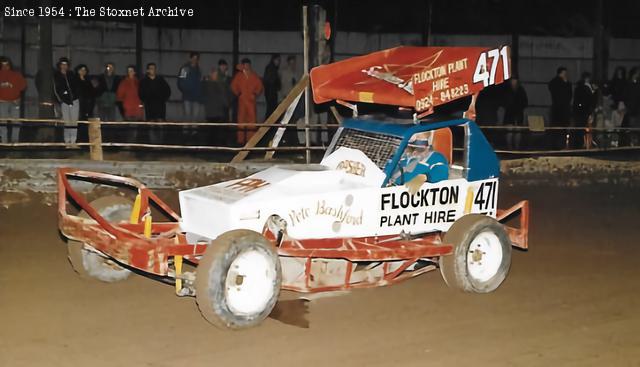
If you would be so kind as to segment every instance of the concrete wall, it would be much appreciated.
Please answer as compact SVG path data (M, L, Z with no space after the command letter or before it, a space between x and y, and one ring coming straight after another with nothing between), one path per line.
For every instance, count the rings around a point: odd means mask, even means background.
M566 38L521 36L519 40L519 73L528 94L530 106L528 114L543 115L547 121L550 98L546 84L553 77L558 66L563 65L568 68L572 80L577 80L581 71L592 70L593 48L591 38ZM168 108L168 119L180 119L182 112L180 94L176 86L176 75L181 64L186 62L189 50L201 51L201 64L204 73L215 66L219 57L231 62L232 54L232 32L225 30L160 29L155 27L143 27L143 63L156 62L172 88L172 100ZM55 20L53 24L54 61L61 56L69 56L74 64L85 63L94 72L99 72L104 62L111 61L117 63L117 72L122 73L126 65L135 63L135 25L126 23L87 21L71 21ZM248 57L252 59L255 70L261 75L272 52L297 55L300 70L302 65L302 36L300 32L278 32L242 31L240 37L240 57ZM335 48L337 60L400 45L418 45L421 41L420 34L381 34L338 31ZM628 39L610 39L609 75L615 66L622 65L628 68L640 64L640 40ZM433 45L448 46L493 46L511 43L511 35L437 35L433 36ZM34 102L37 93L32 79L37 67L37 47L38 41L37 24L31 22L27 27L26 74L29 78L27 116L35 116L36 106ZM0 54L9 55L18 66L20 62L20 28L18 23L0 18ZM259 118L264 115L264 99L259 98Z

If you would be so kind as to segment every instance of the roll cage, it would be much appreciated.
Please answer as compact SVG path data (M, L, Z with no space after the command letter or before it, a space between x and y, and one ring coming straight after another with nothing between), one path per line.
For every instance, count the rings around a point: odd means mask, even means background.
M341 145L345 143L341 138L346 130L353 130L377 136L386 136L392 138L387 141L379 140L381 144L397 144L395 151L384 163L378 165L384 172L386 177L382 185L383 187L388 185L393 173L397 168L410 139L414 134L432 131L445 133L436 135L434 142L435 149L441 152L448 159L450 167L452 163L453 151L451 128L456 127L461 127L464 133L463 152L463 158L461 164L454 167L460 171L457 175L470 181L484 180L490 178L499 177L500 168L499 161L491 146L480 129L474 121L462 118L458 119L432 122L408 123L400 123L360 119L347 119L336 133L327 151L327 155L342 146L361 150L375 162L380 162L381 157L371 157L365 146Z

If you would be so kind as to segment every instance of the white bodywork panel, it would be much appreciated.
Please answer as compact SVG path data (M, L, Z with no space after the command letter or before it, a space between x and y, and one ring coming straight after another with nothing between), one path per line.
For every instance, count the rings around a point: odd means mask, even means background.
M447 180L435 184L425 183L416 194L410 194L405 186L381 187L386 175L361 151L342 147L325 158L321 165L303 166L276 166L244 178L179 192L182 219L182 230L193 235L214 239L222 233L235 229L248 229L262 232L266 222L270 216L277 215L287 223L287 234L296 239L359 237L405 233L420 233L447 230L455 220L468 213L483 213L495 218L496 212L498 185L498 178L469 182L462 178Z

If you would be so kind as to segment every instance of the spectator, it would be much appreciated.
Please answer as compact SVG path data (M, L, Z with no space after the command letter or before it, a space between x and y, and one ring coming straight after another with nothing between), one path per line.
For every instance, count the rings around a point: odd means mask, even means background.
M475 103L476 115L476 122L480 125L502 125L498 115L498 111L503 101L503 87L500 85L490 85L479 92ZM503 130L487 129L485 134L488 140L492 143L494 147L504 147L505 136Z
M528 98L525 90L517 78L513 77L508 83L504 98L505 102L505 111L503 119L503 124L507 125L524 126L524 111L528 104ZM514 131L516 132L508 131L506 137L508 149L519 149L522 137L522 133L518 130Z
M143 119L143 112L141 104L142 103L139 97L139 82L136 73L135 66L129 65L127 68L127 76L120 81L117 91L117 100L122 103L124 113L123 116L126 121L139 121ZM134 125L128 132L130 142L135 142L137 138L137 129Z
M218 70L217 77L219 82L222 82L228 84L226 85L230 85L231 79L228 72L228 65L226 60L221 58L218 62Z
M147 121L164 121L166 118L166 102L169 100L171 93L170 87L163 77L157 74L157 65L154 63L148 63L146 69L146 75L140 82L139 96L144 106L145 116Z
M163 77L157 74L157 65L154 63L148 63L146 70L146 76L140 81L139 96L144 106L146 121L164 121L166 118L166 102L169 100L171 93L170 87ZM149 126L149 135L151 143L158 144L162 142L162 135L161 126Z
M637 128L640 127L640 69L634 67L630 72L630 79L623 95L623 99L626 109L624 126ZM637 145L639 141L637 133L634 133L627 139L630 145Z
M95 79L90 80L88 74L89 71L86 65L82 64L76 67L75 70L78 80L79 115L79 120L86 120L91 117L93 117L93 112L95 105L95 97L96 99L98 81Z
M607 131L610 132L606 135L609 145L607 146L618 147L620 142L620 134L611 130L622 127L626 113L625 106L624 102L620 101L617 106L613 106L611 113L611 117L609 121L605 120L605 126L609 128ZM612 100L614 98L608 97Z
M548 84L548 88L551 94L551 113L550 115L552 124L562 124L566 125L570 122L571 112L571 107L572 91L571 84L568 80L567 68L561 66L557 70L557 74Z
M93 112L95 105L95 101L97 90L96 88L98 84L96 79L89 80L87 65L82 64L77 66L74 70L77 77L78 87L79 111L79 120L85 121L92 117L93 117ZM78 136L80 141L88 140L88 126L83 124L83 125L78 126Z
M79 117L79 85L77 77L69 70L70 64L69 59L65 57L61 57L57 64L57 70L53 78L54 88L54 92L58 101L64 122L64 142L68 144L75 144L77 140L77 121Z
M228 86L230 91L231 78L229 74L229 68L226 60L221 58L218 62L218 81L223 82ZM234 112L234 107L238 107L236 105L235 96L230 92L229 108L228 115L224 117L223 122L228 122L233 120L232 116ZM237 111L235 111L236 117L237 115ZM226 137L229 138L229 136Z
M572 89L571 84L568 80L568 73L566 68L561 66L557 70L556 76L547 84L551 95L551 101L550 122L551 126L566 126L570 124L571 118L571 111ZM569 131L565 131L564 133L556 135L556 137L552 143L555 148L562 148L567 146L568 140L566 140L569 136Z
M273 54L269 63L265 68L263 79L266 104L265 120L271 115L278 105L278 94L281 88L281 83L279 71L280 60L280 54Z
M256 98L263 93L263 85L257 74L252 70L250 60L245 57L237 67L238 71L232 80L231 87L232 91L238 98L238 124L237 141L240 145L244 145L255 133L255 123L257 122L256 113Z
M5 57L0 57L0 120L6 118L16 118L20 117L20 105L21 93L26 89L26 81L20 72L12 70L12 66L10 60ZM18 122L7 123L7 126L0 126L1 143L14 142L18 142L19 138L20 126ZM9 139L9 126L11 129L11 139Z
M613 101L613 108L616 109L620 106L617 105L623 100L623 96L625 88L627 83L626 74L626 69L620 66L615 69L613 77L607 84L608 93L611 97Z
M205 114L207 122L227 122L229 114L229 109L231 102L231 92L230 87L225 78L220 78L220 74L224 72L219 68L217 69L213 68L206 79L202 83L202 93L204 100ZM216 129L211 132L214 134L206 134L206 136L215 136L210 141L205 143L211 143L214 145L223 145L227 143L228 136L226 127L222 129Z
M298 72L296 68L296 57L293 55L289 55L287 58L287 63L283 67L280 73L280 81L279 100L282 101L296 84L299 80L298 76Z
M574 117L574 121L571 126L586 128L589 124L589 121L595 108L596 102L596 96L595 91L597 87L591 84L591 74L587 72L583 72L580 79L576 84L574 92L573 113ZM585 131L583 130L574 130L570 135L570 146L574 148L579 148L583 146Z
M291 90L299 81L299 76L296 65L296 57L290 54L287 58L287 63L283 67L280 74L281 86L279 96L280 101L284 100ZM292 129L286 129L283 138L283 144L296 144L296 138L298 143L304 142L305 136L305 126L303 117L304 113L304 99L300 99L292 116L291 121L296 123L297 133Z
M588 71L581 74L581 79L576 84L574 91L574 101L573 105L574 117L578 124L586 124L586 121L593 112L595 108L596 101L595 96L595 91L597 87L591 84L591 75Z
M139 97L139 81L136 75L135 66L129 65L127 68L127 76L120 81L116 94L118 102L122 102L125 121L126 120L132 121L143 119L143 112L140 98Z
M190 61L184 64L180 69L177 82L178 88L182 93L185 119L189 121L193 121L199 118L200 114L201 92L201 86L200 84L202 77L201 71L199 65L199 53L195 52L190 52Z
M105 63L105 68L103 74L98 79L97 101L98 113L101 120L106 121L116 121L116 108L120 109L120 113L122 116L122 106L117 101L116 95L121 78L115 74L115 64L111 62Z
M615 69L614 74L612 79L606 83L604 93L609 103L610 116L609 120L605 117L605 127L609 128L607 134L604 134L604 139L606 146L619 147L620 134L612 131L615 128L620 128L625 120L626 108L623 100L626 88L628 83L626 71L624 67L620 66ZM603 104L603 109L605 112L605 116L607 116L607 104Z
M476 122L481 125L499 125L498 110L503 99L501 86L497 85L490 85L479 92L475 105L476 111Z

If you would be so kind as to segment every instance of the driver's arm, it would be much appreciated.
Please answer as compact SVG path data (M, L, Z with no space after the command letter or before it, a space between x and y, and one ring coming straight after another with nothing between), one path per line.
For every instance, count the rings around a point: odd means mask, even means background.
M405 185L413 195L421 186L426 182L436 183L448 179L448 163L445 157L441 153L433 151L423 160L418 160L407 165L407 168L413 167L410 171L408 170L404 173Z

